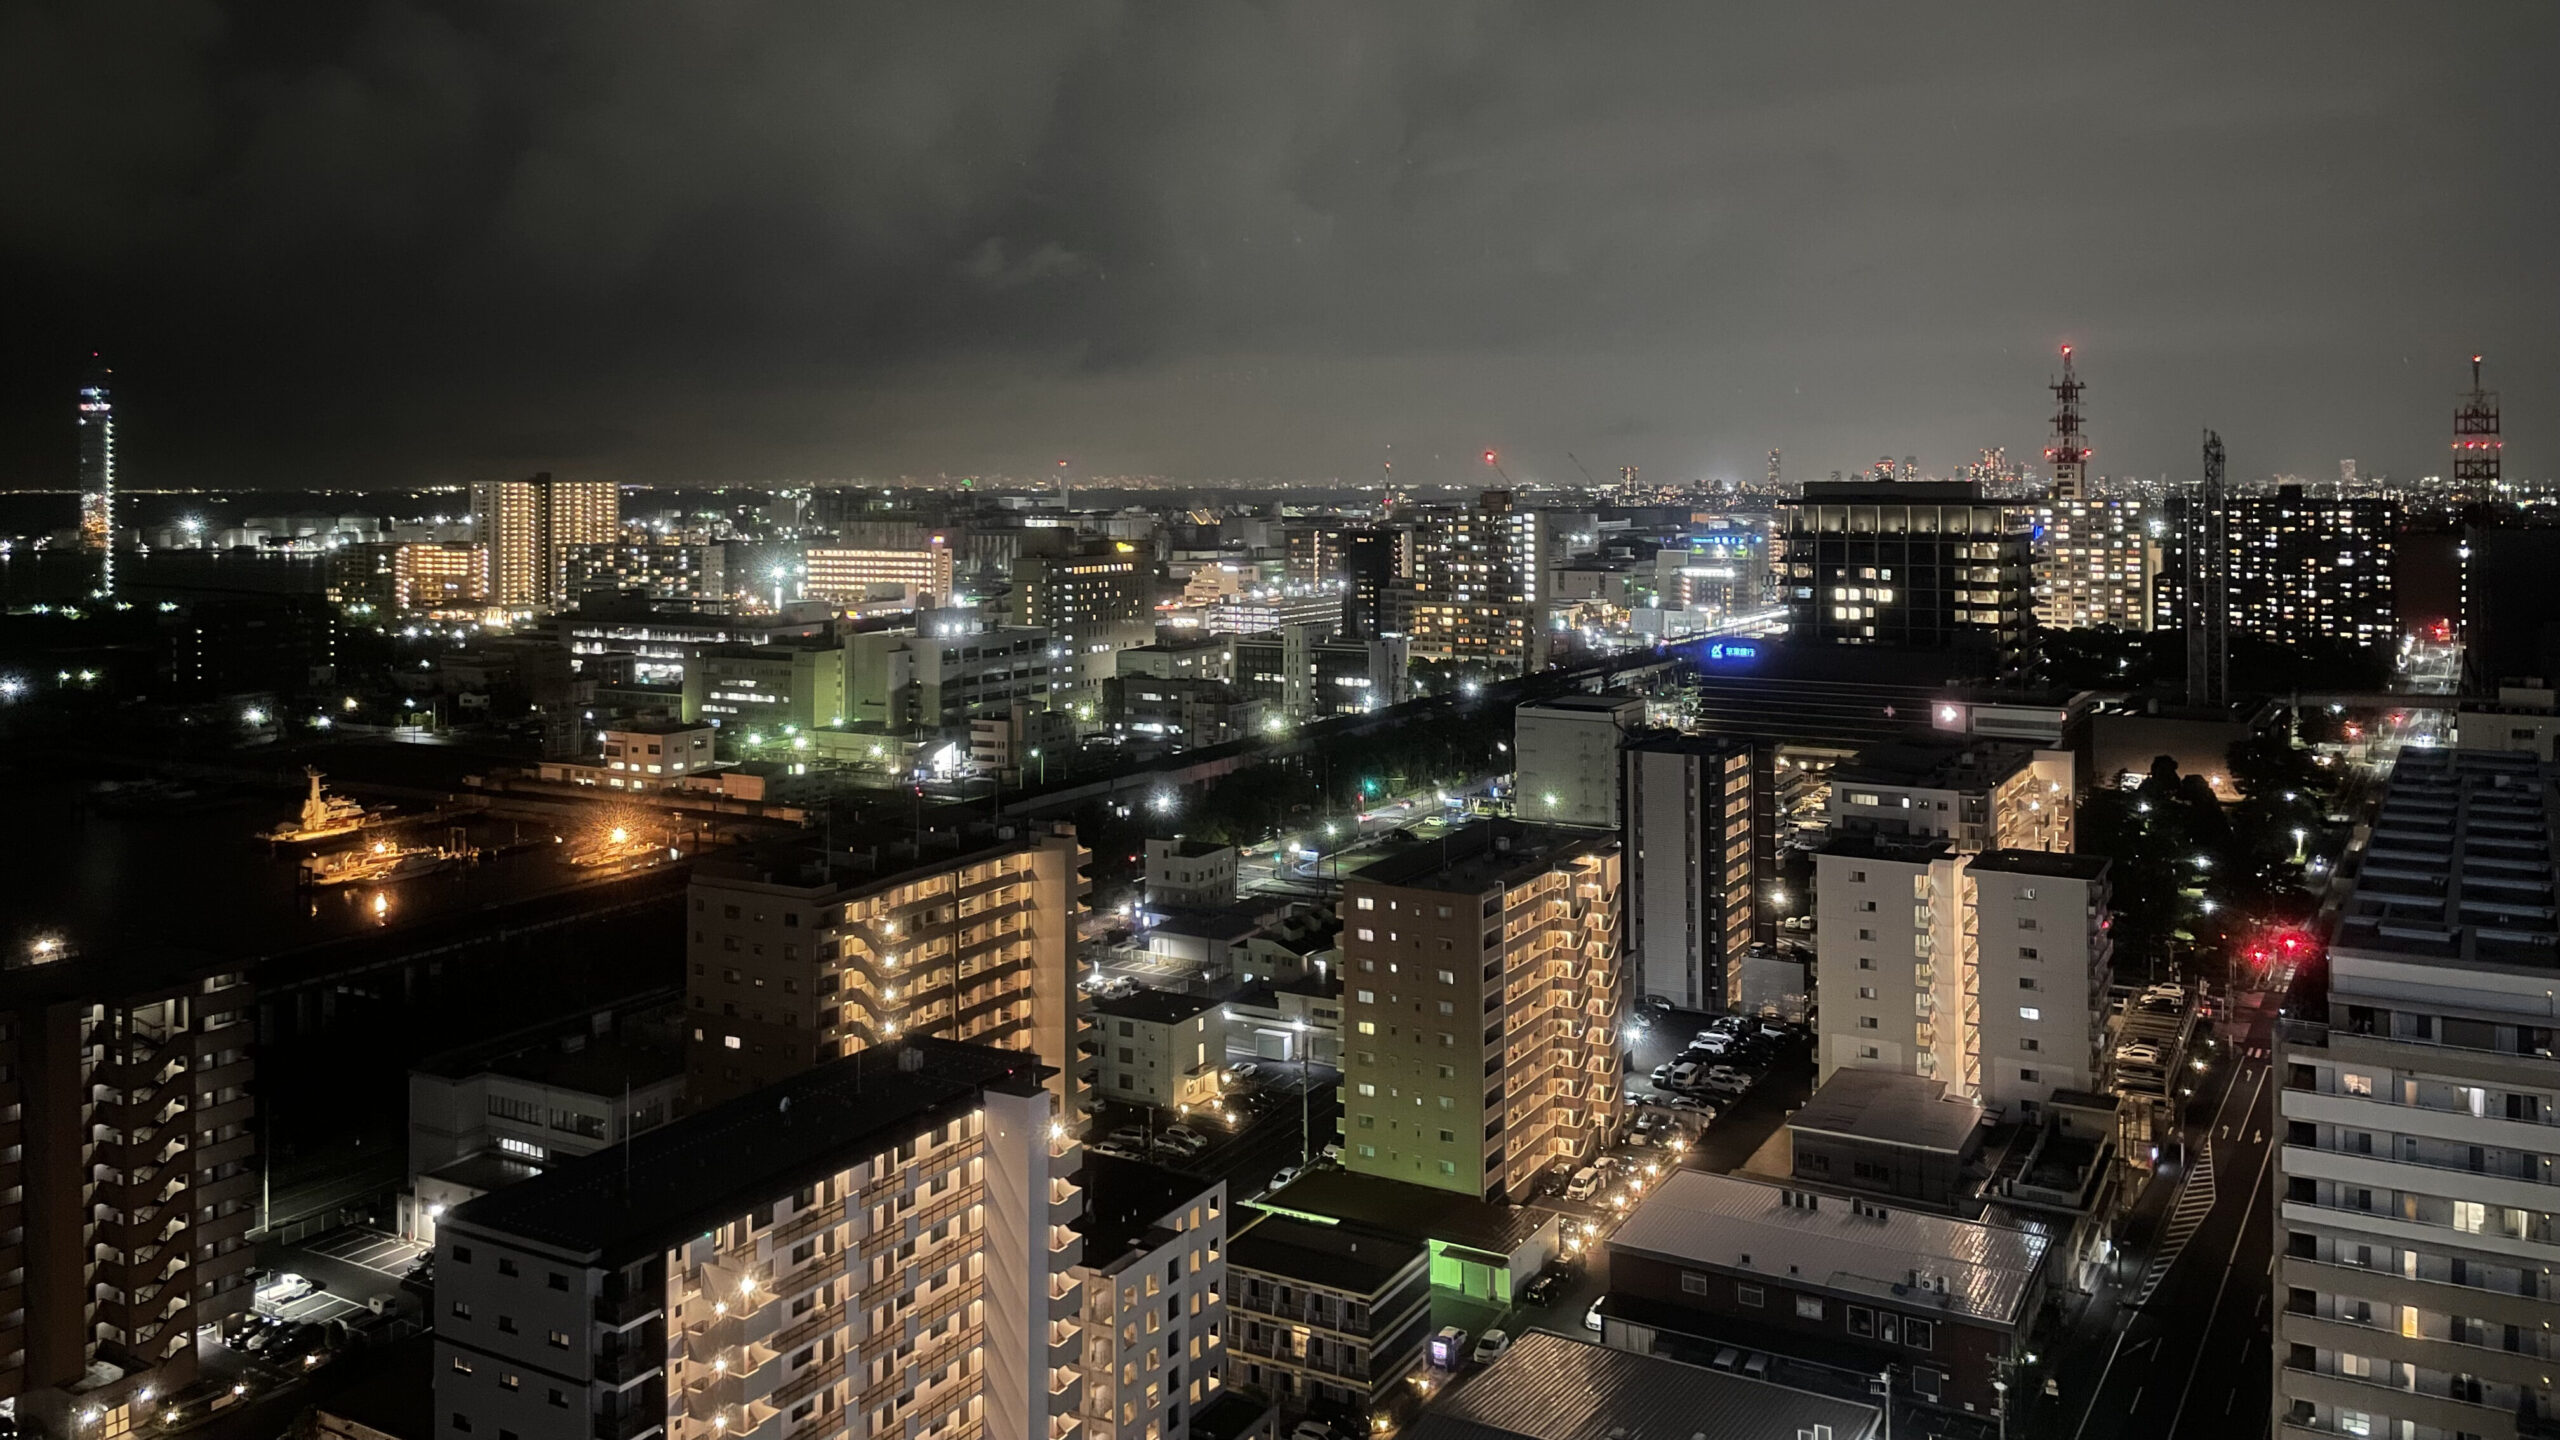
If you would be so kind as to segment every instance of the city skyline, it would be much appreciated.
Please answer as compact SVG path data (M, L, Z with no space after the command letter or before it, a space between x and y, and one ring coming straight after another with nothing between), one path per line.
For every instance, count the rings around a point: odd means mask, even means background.
M68 485L75 469L62 398L93 349L118 364L125 484L281 488L456 483L535 472L670 485L1039 471L1066 455L1080 473L1330 481L1474 481L1489 446L1520 476L1756 477L1773 447L1798 479L1906 453L1948 470L1989 444L2035 454L2059 344L2080 347L2098 473L2190 476L2200 426L2229 436L2235 474L2435 473L2470 354L2510 393L2548 393L2560 356L2532 320L2560 297L2538 254L2556 142L2530 113L2534 58L2552 51L2551 17L2373 13L2321 29L2271 11L2192 25L1925 23L1882 11L1846 26L1792 16L1194 13L1175 26L1060 8L1029 26L963 17L695 19L632 33L553 13L479 24L401 8L114 31L66 10L21 15L7 104L31 132L78 102L120 117L78 149L39 146L10 163L16 206L0 240L37 300L0 355L0 487ZM2549 472L2521 408L2510 473Z

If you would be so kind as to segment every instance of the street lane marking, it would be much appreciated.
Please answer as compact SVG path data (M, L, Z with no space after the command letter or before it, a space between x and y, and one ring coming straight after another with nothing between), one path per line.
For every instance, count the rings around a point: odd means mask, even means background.
M2212 1303L2205 1313L2205 1323L2198 1336L2197 1348L2169 1426L2162 1433L2164 1440L2174 1435L2210 1338L2211 1318L2218 1310L2229 1281L2232 1262L2236 1260L2237 1251L2251 1233L2250 1216L2267 1194L2267 1180L2275 1150L2271 1147L2263 1155L2259 1173L2251 1182L2226 1260ZM2257 1093L2253 1090L2251 1104L2253 1110L2257 1103Z

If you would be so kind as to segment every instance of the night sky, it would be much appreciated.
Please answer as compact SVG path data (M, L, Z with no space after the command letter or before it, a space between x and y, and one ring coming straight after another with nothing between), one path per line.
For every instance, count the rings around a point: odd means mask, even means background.
M2237 474L2434 473L2473 350L2506 394L2510 477L2551 475L2560 378L2560 126L2551 102L2560 8L2544 5L1353 4L245 4L16 1L0 18L0 486L68 485L73 383L92 348L117 365L127 484L294 487L452 482L539 470L671 485L1032 472L1371 480L1391 451L1401 476L1473 480L1488 444L1522 480L1640 465L1648 477L1758 476L1774 444L1796 479L1908 452L1941 469L1993 444L2040 449L2054 345L2078 345L2101 472L2189 474L2200 425L2222 430Z

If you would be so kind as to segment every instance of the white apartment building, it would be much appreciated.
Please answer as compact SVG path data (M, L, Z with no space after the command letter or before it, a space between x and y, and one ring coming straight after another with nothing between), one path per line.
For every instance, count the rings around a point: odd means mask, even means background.
M1091 1006L1093 1055L1090 1093L1098 1100L1163 1109L1205 1105L1219 1097L1227 1043L1224 1006L1208 996L1143 988L1128 996L1095 1000Z
M1202 908L1232 905L1237 899L1238 853L1235 847L1199 841L1149 838L1145 843L1145 905L1152 910L1170 906Z
M1077 662L1045 627L988 626L975 619L910 629L853 633L847 638L846 717L854 725L900 734L917 728L964 735L972 719L1009 715L1017 702L1045 709L1075 681Z
M1972 912L1974 967L1965 1014L1975 1018L1964 1043L1967 1084L1982 1103L2018 1116L2037 1113L2055 1090L2095 1091L2099 1088L2112 964L2109 864L2105 857L1996 849L1971 858L1963 878Z
M1951 1094L1964 1093L1963 978L1969 968L1971 935L1963 899L1964 857L1939 840L1908 840L1868 834L1835 835L1816 855L1820 1082L1845 1067L1873 1068L1940 1079Z
M1627 735L1643 723L1644 701L1629 695L1568 695L1522 703L1515 711L1514 756L1516 763L1514 811L1522 820L1613 829L1620 823L1621 747Z
M2274 1434L2446 1440L2460 1436L2543 1436L2560 1424L2554 1322L2560 1322L2560 1226L2555 1226L2555 1165L2560 1165L2560 1017L2551 998L2560 963L2560 923L2554 923L2554 773L2529 754L2403 751L2328 954L2326 995L2298 996L2275 1049L2282 1146L2276 1157L2277 1328L2272 1347Z
M446 1216L439 1239L434 1367L436 1436L550 1440L807 1440L811 1437L1034 1437L1061 1440L1077 1431L1084 1352L1076 1146L1030 1056L926 1040L862 1053L470 1202Z
M1082 1262L1073 1273L1083 1300L1084 1333L1082 1418L1086 1440L1185 1440L1202 1412L1256 1409L1228 1389L1226 1322L1228 1205L1225 1181L1188 1176L1142 1162L1092 1155L1084 1161L1089 1201Z
M2035 1113L2056 1089L2092 1089L2098 1077L2112 949L2109 937L2107 863L2098 857L2007 849L1967 855L1938 840L1908 840L1852 832L1836 836L1816 855L1820 1079L1844 1068L1880 1069L1941 1080L1950 1095L2023 1115Z
M1945 840L1953 849L1969 853L1998 848L2067 851L2073 848L2076 801L2075 757L2071 751L1995 742L1962 745L1892 744L1872 747L1830 772L1829 821L1833 832L1860 832L1900 838Z

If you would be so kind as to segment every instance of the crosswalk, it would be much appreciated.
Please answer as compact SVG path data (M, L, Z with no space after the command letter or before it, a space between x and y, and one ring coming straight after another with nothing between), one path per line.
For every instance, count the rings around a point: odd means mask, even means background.
M2216 1198L2213 1142L2208 1139L2179 1193L2139 1283L2133 1302L2136 1307L2147 1304L2186 1244L2212 1209Z

